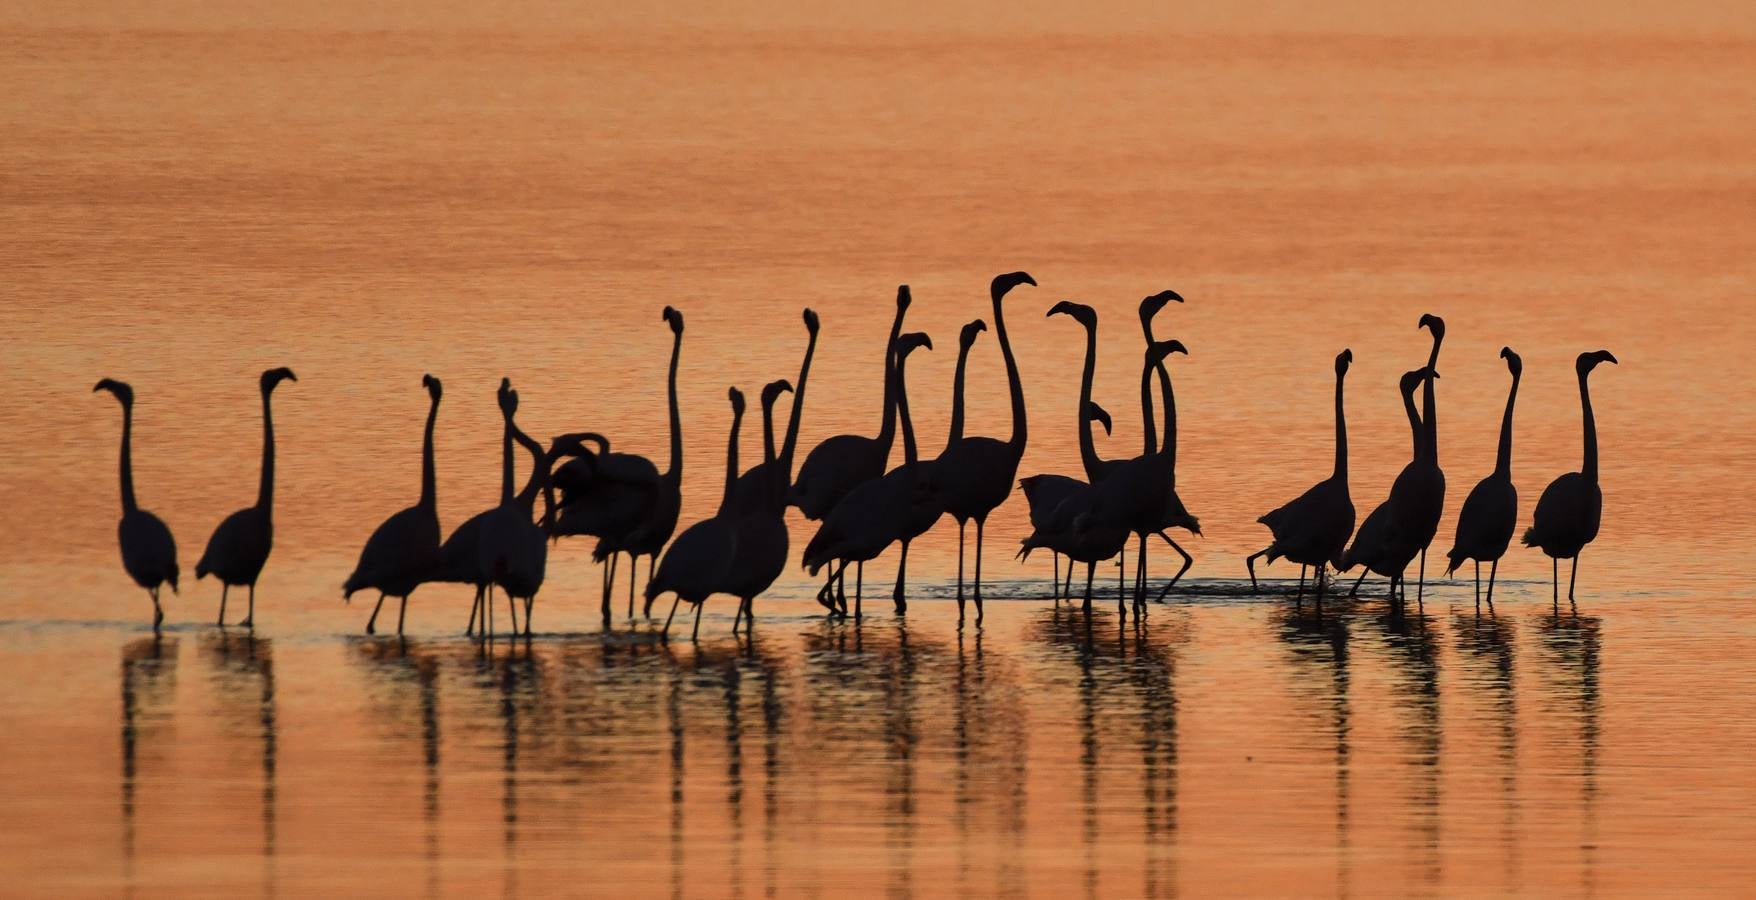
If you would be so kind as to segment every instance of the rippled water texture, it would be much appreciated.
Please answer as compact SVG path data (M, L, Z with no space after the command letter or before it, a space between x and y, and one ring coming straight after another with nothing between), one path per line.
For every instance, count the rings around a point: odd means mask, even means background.
M15 894L368 893L819 894L1611 894L1749 891L1756 829L1756 659L1746 563L1752 516L1751 261L1756 258L1756 24L1705 3L1554 12L1507 32L1487 14L1346 6L1347 21L1264 26L1243 13L1098 7L785 14L758 29L723 11L590 12L528 0L505 12L438 3L424 13L341 0L306 9L27 5L0 13L0 360L0 883ZM709 603L699 644L661 645L622 608L604 635L586 544L555 549L532 642L466 642L467 590L429 586L410 602L407 641L360 636L369 609L341 604L338 587L372 526L416 497L424 371L446 380L438 433L439 514L446 529L494 501L498 483L497 379L511 376L530 432L594 429L665 464L665 303L683 310L684 522L712 511L722 483L727 387L797 377L806 305L823 317L802 440L877 430L883 337L899 282L914 289L908 325L936 339L907 369L924 454L942 446L959 325L989 310L987 279L1016 268L1036 275L1005 306L1028 400L1030 445L1019 474L1075 470L1080 329L1044 312L1065 297L1094 305L1102 319L1095 394L1117 420L1099 453L1125 457L1139 448L1137 299L1169 287L1188 297L1156 325L1192 351L1176 359L1180 493L1204 524L1187 589L1137 623L1116 620L1112 566L1090 619L1046 600L1049 561L1011 559L1028 523L1017 499L988 521L985 568L996 594L983 629L955 629L956 527L948 521L913 546L908 619L889 612L893 553L867 567L864 622L824 623L795 567L762 602L754 640L730 637L731 603ZM1374 583L1359 603L1293 608L1279 579L1251 591L1241 561L1267 539L1256 518L1328 473L1332 358L1351 346L1348 404L1355 504L1375 505L1409 452L1395 379L1426 359L1425 311L1449 321L1439 384L1440 452L1451 486L1441 552L1464 494L1491 468L1511 344L1525 359L1513 460L1524 522L1547 480L1580 464L1576 352L1608 347L1622 363L1593 374L1606 504L1602 535L1582 556L1578 608L1550 604L1547 558L1515 547L1492 613L1430 564L1425 608L1391 618ZM276 549L262 580L255 636L212 628L219 589L190 575L211 527L254 496L261 438L255 375L279 364L299 373L277 393ZM89 390L104 375L134 383L138 493L177 533L186 578L160 639L116 559L116 403ZM1005 373L992 329L970 360L970 432L1008 433Z

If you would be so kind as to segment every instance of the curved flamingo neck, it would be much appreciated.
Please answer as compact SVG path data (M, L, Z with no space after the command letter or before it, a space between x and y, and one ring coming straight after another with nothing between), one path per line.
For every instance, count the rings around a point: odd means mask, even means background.
M1157 366L1158 381L1165 408L1165 428L1162 445L1155 446L1154 428L1149 425L1145 430L1144 439L1144 452L1150 456L1156 449L1163 453L1174 464L1176 453L1176 416L1172 386L1166 365L1161 361ZM1147 317L1142 319L1143 331L1148 347L1156 342L1151 318Z
M1087 327L1086 351L1081 383L1078 432L1081 460L1089 481L1095 482L1098 478L1101 461L1096 453L1091 418L1085 413L1090 405L1095 369L1096 346L1097 340L1095 321Z
M779 456L779 474L782 494L791 482L791 468L800 428L805 390L817 340L817 333L813 330L809 335L807 349L803 360L797 385L794 393L791 412L787 429Z
M764 399L762 407L764 452L763 458L764 464L772 467L776 459L775 443L772 422L773 396Z
M1422 410L1422 419L1425 435L1425 451L1428 461L1436 465L1438 461L1438 438L1436 408L1436 398L1437 362L1443 338L1435 335L1430 353L1428 367L1431 373L1427 378L1424 387Z
M949 429L946 446L956 443L963 437L965 413L965 383L967 358L972 344L960 344L959 352L954 371L954 383L953 402Z
M896 382L895 392L897 416L900 420L904 441L904 463L912 468L918 461L917 446L908 408L904 375L906 355L898 354L895 360L893 376Z
M1348 468L1347 464L1348 450L1344 406L1344 390L1345 372L1338 372L1336 377L1335 402L1336 439L1335 446L1335 463L1332 477L1345 486L1348 479Z
M1588 373L1581 372L1579 376L1579 382L1583 415L1584 457L1582 473L1585 477L1595 483L1598 477L1598 446L1594 415L1588 388Z
M137 510L137 506L132 475L131 453L132 403L123 403L124 427L122 435L120 453L120 489L122 506L125 514Z
M734 407L734 414L728 440L726 479L718 515L725 515L731 512L734 506L734 487L738 473L739 447L739 434L743 412L741 408Z
M257 507L267 513L272 511L273 489L275 474L275 451L271 401L272 391L262 391L263 413L263 443L261 471Z
M543 447L515 424L511 425L511 438L527 451L532 458L532 469L526 483L512 501L528 515L533 512L537 494L546 486L549 469L552 464ZM510 458L508 458L508 468L510 468Z
M1027 414L1018 366L1011 347L1003 314L1003 297L996 293L992 299L996 335L1003 355L1007 373L1012 415L1012 433L1008 443L1021 455L1026 444L1028 436Z
M683 463L683 452L677 384L682 332L680 328L674 333L673 346L668 375L668 396L670 443L670 460L669 467L664 477L674 486L681 483Z
M1423 423L1414 403L1413 390L1403 392L1402 397L1406 415L1411 429L1412 441L1411 456L1417 460L1422 457L1425 446L1425 437Z
M1513 422L1515 402L1520 380L1520 376L1514 374L1509 392L1503 417L1497 452L1495 473L1509 478L1511 467Z
M1159 451L1155 437L1156 429L1155 418L1151 394L1155 366L1149 361L1143 367L1140 385L1143 429L1146 434L1143 458L1153 456Z
M895 426L893 415L895 398L892 379L894 355L894 349L898 339L906 310L899 302L885 350L883 402L883 414L880 431L876 439L879 448L887 459L895 438Z
M441 400L437 397L433 397L430 404L430 409L424 428L422 464L422 477L421 494L417 505L432 510L436 505L436 483L434 449L434 435L437 411Z
M504 506L509 505L514 501L514 464L512 452L513 436L515 428L512 415L503 415L502 457L502 470L500 504Z

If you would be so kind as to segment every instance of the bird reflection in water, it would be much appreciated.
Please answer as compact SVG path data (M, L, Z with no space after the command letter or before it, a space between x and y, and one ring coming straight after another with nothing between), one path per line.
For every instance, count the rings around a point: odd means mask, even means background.
M121 821L125 885L131 894L134 886L137 831L137 792L140 785L142 762L153 758L150 753L142 753L142 744L151 745L166 728L174 702L178 656L178 640L165 638L155 631L154 636L135 640L125 645L121 651L120 684L122 710L120 732L121 754Z
M1500 768L1500 781L1503 812L1500 842L1505 870L1505 890L1518 891L1521 879L1520 803L1518 797L1518 736L1515 679L1515 627L1511 617L1497 615L1490 603L1487 613L1459 613L1453 617L1453 631L1469 674L1470 689L1467 693L1490 705L1497 733L1496 753Z
M1579 770L1583 832L1579 844L1583 853L1581 869L1582 892L1593 896L1597 885L1598 845L1597 797L1601 706L1600 677L1602 639L1600 618L1559 611L1541 621L1539 633L1545 663L1554 682L1550 693L1579 724Z
M441 804L439 694L440 654L437 650L402 638L358 641L356 658L367 666L374 675L374 712L386 720L391 734L402 736L418 733L421 737L420 754L423 766L422 814L425 831L423 848L427 872L427 893L436 897L440 888L439 862L441 858L440 820Z
M1352 879L1352 853L1350 829L1351 803L1351 747L1352 711L1350 691L1349 629L1345 609L1338 615L1336 602L1332 600L1330 614L1287 609L1280 623L1279 635L1290 651L1297 671L1291 687L1302 703L1315 708L1318 718L1325 719L1334 748L1335 836L1337 852L1336 897L1351 897Z
M200 641L203 656L211 667L216 687L223 704L223 714L235 733L256 731L260 740L262 787L261 800L262 855L266 893L272 894L275 881L277 772L277 723L275 675L271 641L248 634L223 631L204 632Z
M1401 733L1413 752L1413 792L1408 804L1416 831L1412 848L1412 860L1419 866L1419 877L1428 885L1437 885L1441 875L1441 786L1442 782L1441 757L1443 735L1438 677L1438 647L1429 615L1416 611L1402 611L1393 606L1385 613L1374 617L1397 674L1392 684L1397 703L1407 717Z

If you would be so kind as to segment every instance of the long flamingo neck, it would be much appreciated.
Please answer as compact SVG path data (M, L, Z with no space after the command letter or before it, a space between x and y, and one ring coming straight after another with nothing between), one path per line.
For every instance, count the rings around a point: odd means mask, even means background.
M783 494L786 486L790 485L792 461L797 443L802 417L802 412L809 371L812 363L817 336L815 332L811 332L794 394L789 422L779 458L780 464L780 474Z
M1442 338L1435 336L1430 353L1428 367L1430 373L1425 381L1422 408L1422 418L1425 434L1425 450L1428 460L1436 465L1438 460L1438 437L1436 407L1437 360L1441 349Z
M762 414L763 420L764 463L771 468L776 459L776 452L772 420L773 398L771 397L763 402Z
M502 460L502 472L500 501L501 505L510 505L514 498L514 464L512 452L513 436L515 429L512 416L508 415L503 417Z
M132 475L131 452L132 404L126 402L123 406L124 416L124 427L122 435L120 454L120 492L124 513L129 513L138 509L136 500Z
M680 484L682 475L683 455L680 415L677 387L678 373L682 335L680 328L674 335L673 346L668 375L668 399L670 442L670 464L665 476L673 485Z
M1583 417L1584 449L1584 460L1582 473L1594 483L1598 476L1598 446L1594 415L1588 389L1587 373L1580 373L1579 380Z
M1152 457L1158 452L1158 446L1155 436L1156 432L1155 416L1151 394L1153 383L1154 364L1149 363L1143 367L1140 385L1143 429L1146 433L1143 457Z
M267 512L272 511L273 489L275 474L275 452L271 405L271 393L266 391L263 394L263 443L261 472L257 508Z
M422 477L421 494L417 505L430 509L436 507L436 482L434 452L434 435L439 399L433 397L424 429L422 461Z
M956 443L963 437L965 414L965 383L967 358L972 345L964 344L960 346L954 373L954 383L953 402L949 429L946 446Z
M546 486L551 463L543 447L535 440L514 424L511 430L511 437L532 456L532 469L526 483L513 500L514 504L521 508L528 516L533 511L537 494Z
M733 509L734 487L738 472L739 450L739 434L743 412L735 408L728 441L726 477L719 514L725 515Z
M1177 450L1177 415L1173 389L1167 366L1161 361L1157 366L1158 383L1162 398L1165 419L1162 444L1159 450L1171 463L1175 462Z
M1021 455L1027 442L1028 436L1027 413L1018 366L1012 350L1003 316L1002 297L996 294L992 301L996 335L1001 349L1006 367L1011 404L1012 432L1009 442Z
M1095 369L1097 336L1095 325L1087 326L1086 351L1081 383L1080 400L1078 411L1078 433L1081 458L1088 480L1096 482L1101 461L1096 454L1091 419L1085 414L1090 405Z
M1412 440L1412 448L1411 453L1413 458L1420 458L1424 450L1424 432L1422 420L1414 402L1413 391L1402 394L1405 411L1411 430Z
M1495 473L1501 475L1510 477L1511 465L1514 408L1520 377L1514 375L1509 393L1503 417L1497 452Z
M1347 459L1348 455L1347 436L1344 407L1344 374L1338 373L1335 392L1335 414L1336 428L1335 459L1333 477L1342 484L1346 485L1348 477Z
M903 322L904 311L899 305L885 349L883 401L883 414L880 430L876 440L881 451L887 458L895 436L895 424L893 419L895 398L893 380L894 351Z
M896 381L896 411L901 424L904 441L904 457L906 465L913 466L918 462L917 446L908 408L906 394L906 385L904 377L904 365L905 357L899 355L894 364L894 377Z

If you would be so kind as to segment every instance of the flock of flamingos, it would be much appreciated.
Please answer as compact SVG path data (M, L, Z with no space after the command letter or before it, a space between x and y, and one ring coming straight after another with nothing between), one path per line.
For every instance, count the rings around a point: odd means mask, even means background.
M838 434L816 445L794 474L793 461L819 323L813 311L803 312L808 339L796 387L781 379L762 388L763 462L740 474L737 454L745 397L732 387L725 484L716 514L678 533L682 451L676 377L684 327L682 314L667 306L662 314L673 335L668 378L670 459L664 471L642 456L612 451L608 440L595 432L560 435L545 447L516 426L517 394L504 379L498 392L503 421L501 502L442 536L436 510L433 438L443 385L430 374L422 379L430 400L423 437L421 491L415 504L388 517L369 537L343 591L380 593L365 632L372 634L385 597L399 598L398 633L402 633L408 596L424 583L445 582L474 585L475 600L466 634L492 635L492 589L505 593L513 633L519 633L518 600L527 637L551 541L576 534L596 537L594 558L603 563L603 615L608 625L618 558L627 557L631 619L638 562L648 559L644 614L666 592L674 596L664 635L681 600L700 608L713 593L740 599L732 631L753 620L753 603L782 573L790 554L784 511L792 505L820 526L801 554L811 575L828 570L817 600L835 616L848 616L844 574L851 563L856 573L854 616L860 616L862 564L899 543L901 559L892 601L903 614L909 544L948 513L960 529L957 601L964 622L964 544L969 521L977 530L972 590L976 624L981 624L984 521L1019 486L1030 508L1031 531L1018 555L1045 548L1055 557L1055 597L1071 596L1075 563L1085 563L1084 609L1090 610L1094 568L1137 540L1132 600L1138 615L1146 602L1148 539L1157 536L1182 557L1182 568L1156 595L1161 601L1193 561L1167 532L1201 530L1176 491L1176 416L1166 359L1184 345L1153 338L1153 317L1179 295L1168 290L1141 301L1140 320L1146 343L1140 383L1145 440L1140 456L1102 460L1094 450L1093 420L1110 430L1110 415L1091 399L1097 344L1095 311L1072 301L1056 303L1047 315L1066 315L1086 330L1077 428L1084 475L1042 474L1016 479L1028 436L1025 399L1001 309L1009 291L1036 281L1019 271L992 279L992 320L1010 384L1011 434L1005 439L964 435L964 377L969 351L987 325L978 318L960 332L949 437L938 458L920 459L908 408L904 369L911 352L933 346L927 334L901 332L910 292L900 287L886 348L883 421L877 436ZM1445 324L1428 314L1418 322L1433 338L1426 365L1403 375L1399 387L1412 434L1412 456L1385 499L1358 526L1350 493L1343 388L1352 353L1345 349L1335 358L1335 456L1331 476L1258 520L1272 533L1268 545L1245 560L1254 586L1256 558L1300 564L1299 598L1311 567L1320 604L1329 567L1387 576L1393 605L1403 602L1404 572L1419 557L1417 602L1424 587L1425 556L1442 514L1446 482L1438 461L1434 380ZM1558 605L1558 561L1571 559L1570 601L1579 552L1598 535L1602 504L1588 374L1615 356L1603 350L1579 354L1576 364L1584 423L1584 466L1553 481L1543 493L1522 541L1554 559L1553 597ZM270 554L275 458L270 396L294 372L280 367L261 374L264 444L258 501L221 521L195 568L197 579L212 573L222 586L219 621L223 627L229 587L248 588L250 610L241 625L253 626L255 584ZM1479 604L1481 563L1489 563L1489 606L1498 566L1515 530L1518 497L1511 476L1512 419L1522 366L1518 354L1503 348L1511 379L1494 470L1471 490L1461 510L1447 572L1473 560ZM175 540L162 520L137 505L131 472L132 388L105 378L93 390L111 392L122 405L119 542L125 571L152 597L155 630L163 620L160 587L178 588ZM790 419L777 450L772 406L786 392L793 393ZM528 479L515 491L514 442L533 459ZM899 422L905 461L886 470ZM1162 435L1155 423L1154 387L1164 419ZM1117 602L1127 616L1127 588Z

